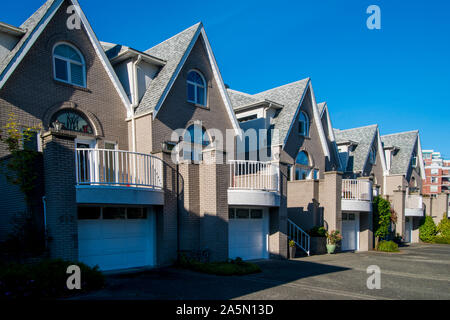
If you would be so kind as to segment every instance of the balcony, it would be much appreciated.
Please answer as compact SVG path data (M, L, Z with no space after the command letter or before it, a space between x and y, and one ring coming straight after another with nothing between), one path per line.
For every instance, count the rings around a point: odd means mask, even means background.
M418 195L407 195L406 198L405 212L405 216L420 217L424 216L423 201L422 196Z
M162 205L164 202L163 191L163 164L162 160L149 154L117 150L103 149L99 149L77 148L75 156L77 202L85 204L114 204L149 205Z
M233 160L229 161L230 169L228 196L228 203L231 205L244 205L267 206L279 206L280 201L279 190L280 175L278 165L270 162L251 161L243 160Z
M371 181L352 179L342 179L342 211L350 211L367 212L371 212L372 206L371 207L372 199L372 183Z

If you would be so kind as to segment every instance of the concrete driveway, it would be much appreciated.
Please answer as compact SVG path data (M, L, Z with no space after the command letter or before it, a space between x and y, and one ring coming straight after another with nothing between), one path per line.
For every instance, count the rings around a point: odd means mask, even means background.
M341 253L334 255L311 256L289 261L268 260L256 262L262 267L263 273L245 276L221 277L170 268L146 271L141 273L116 275L107 276L107 287L102 290L74 298L77 299L156 299L160 300L235 299L255 299L259 300L270 299L394 299L450 299L450 245L437 245L419 244L403 248L401 253L394 254L374 252L358 253ZM376 265L381 269L381 289L368 289L366 284L368 279L367 266Z

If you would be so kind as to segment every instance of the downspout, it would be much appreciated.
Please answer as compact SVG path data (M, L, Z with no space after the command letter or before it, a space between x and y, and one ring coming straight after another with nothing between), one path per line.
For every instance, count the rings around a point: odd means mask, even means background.
M139 63L140 63L142 59L142 55L138 55L138 58L133 63L132 73L133 89L134 87L133 93L131 109L132 115L131 114L132 120L131 118L132 126L132 148L133 152L136 152L136 133L135 116L134 111L135 109L138 105L139 98L138 87L138 72L137 67Z
M43 205L43 209L44 227L44 233L45 241L44 239L45 248L47 248L47 207L46 196L43 196L42 199Z

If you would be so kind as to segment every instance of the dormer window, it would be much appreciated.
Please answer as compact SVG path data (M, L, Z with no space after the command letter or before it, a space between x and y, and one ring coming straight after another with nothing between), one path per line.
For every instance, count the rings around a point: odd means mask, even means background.
M53 60L54 78L59 81L83 87L87 86L85 80L86 76L85 63L84 59L78 49L73 46L65 43L55 45L53 52Z
M298 131L299 135L304 136L309 136L309 119L306 113L302 111L299 116Z
M206 106L206 83L205 79L202 74L197 71L193 70L188 73L187 80L187 98L188 102L194 103L194 104L202 106Z

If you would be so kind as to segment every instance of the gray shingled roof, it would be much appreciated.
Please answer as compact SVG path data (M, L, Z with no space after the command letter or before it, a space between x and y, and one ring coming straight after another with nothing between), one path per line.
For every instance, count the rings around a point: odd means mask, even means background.
M319 115L323 116L322 115L322 113L324 108L326 104L326 102L321 102L323 103L318 103L317 105L319 113Z
M20 28L26 30L26 32L16 45L0 62L0 81L4 76L4 72L8 66L16 57L21 48L26 44L31 35L33 31L42 19L47 13L48 11L57 0L48 0L21 25Z
M334 129L335 138L337 144L344 142L351 141L357 142L358 144L355 149L350 156L347 165L346 172L358 172L363 171L367 160L369 152L375 137L377 130L378 126L377 124L368 126L344 130Z
M412 155L418 136L418 130L412 131L399 133L381 136L381 139L384 146L395 146L400 149L393 155L390 174L402 174L406 175L408 171L410 164Z
M227 91L231 101L233 109L235 109L248 105L254 104L263 101L260 99L258 99L249 94L230 89L227 89Z
M268 99L276 102L284 106L276 118L274 118L274 128L279 130L280 143L284 143L286 137L292 122L294 121L294 116L296 112L310 79L305 79L288 84L262 92L255 95L253 97Z
M161 43L145 51L145 53L164 60L167 61L166 65L162 68L156 77L151 82L144 95L138 107L136 108L135 113L137 115L153 111L162 97L166 90L170 81L174 75L182 59L190 45L194 37L203 26L200 22L189 28Z

